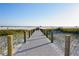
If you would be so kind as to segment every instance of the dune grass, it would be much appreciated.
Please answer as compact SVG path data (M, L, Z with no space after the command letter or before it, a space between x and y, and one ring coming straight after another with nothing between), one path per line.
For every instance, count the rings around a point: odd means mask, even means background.
M79 32L79 28L60 28L61 31L66 32L77 33Z

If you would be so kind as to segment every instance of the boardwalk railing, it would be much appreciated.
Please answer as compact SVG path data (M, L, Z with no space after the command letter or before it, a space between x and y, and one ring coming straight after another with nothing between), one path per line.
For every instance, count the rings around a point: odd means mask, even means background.
M71 33L69 34L69 33L65 33L65 35L62 34L62 36L61 36L61 33L59 33L60 36L58 36L58 39L56 35L58 34L54 35L54 33L53 33L53 29L52 30L51 29L50 30L49 29L40 29L44 34L47 38L51 40L51 43L55 43L58 44L59 48L63 51L65 56L69 56L74 54L74 51L77 51L75 50L75 46L78 46L76 45L74 46L74 44L76 42L72 43L73 41L75 41L76 39L74 39ZM79 47L77 47L77 50ZM72 50L72 49L74 49ZM75 54L77 53L77 52ZM60 38L59 37L60 37ZM73 38L73 39L72 38ZM78 38L77 39L78 39Z
M46 37L50 39L51 41L52 44L53 42L53 34L52 30L54 29L40 29Z
M0 30L1 33L0 33L0 41L1 43L0 43L0 55L8 55L9 56L13 55L14 52L18 45L23 43L26 43L26 39L29 39L33 32L35 31L35 29L32 29L32 30L12 30L13 33L10 33L11 30ZM3 33L6 33L6 34L3 35ZM7 31L9 32L7 33ZM4 37L6 37L4 38ZM1 41L1 40L3 40ZM1 34L2 34L2 35ZM4 40L5 39L5 40ZM6 51L6 52L5 52Z

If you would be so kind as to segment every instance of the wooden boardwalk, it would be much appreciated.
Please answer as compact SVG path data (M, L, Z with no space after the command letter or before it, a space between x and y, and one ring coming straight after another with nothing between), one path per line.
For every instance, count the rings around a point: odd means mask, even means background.
M28 40L27 38L27 42L23 44L22 45L14 54L14 56L61 56L64 54L60 51L62 50L59 50L59 49L55 44L50 42L48 38L39 30L37 30L37 32L36 30Z

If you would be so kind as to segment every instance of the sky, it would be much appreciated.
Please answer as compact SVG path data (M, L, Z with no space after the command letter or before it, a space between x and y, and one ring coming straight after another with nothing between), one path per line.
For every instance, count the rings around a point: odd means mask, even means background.
M0 3L0 26L79 26L79 4L75 3L76 4L71 3L67 4L69 3L15 3L17 4L13 3Z

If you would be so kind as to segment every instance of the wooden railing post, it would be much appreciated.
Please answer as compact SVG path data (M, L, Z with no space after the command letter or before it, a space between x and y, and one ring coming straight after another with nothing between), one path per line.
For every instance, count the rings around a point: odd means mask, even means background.
M45 31L42 29L43 34L45 35Z
M53 32L51 32L51 43L53 43Z
M33 31L34 33L34 28Z
M48 30L46 30L46 37L48 37Z
M8 35L7 37L7 41L8 47L7 45L8 51L8 56L12 56L13 52L13 35Z
M48 38L51 39L51 37L49 33L49 29L48 31Z
M3 54L2 53L2 47L0 47L0 54ZM0 55L0 56L1 56L2 55Z
M30 31L30 37L31 35L31 29Z
M69 56L70 54L70 40L71 36L70 35L66 35L65 38L65 56Z
M30 37L31 35L31 29L30 31Z
M30 37L30 30L28 31L29 33L29 39Z
M32 30L30 30L30 37L32 34Z
M45 36L46 34L46 30L44 30Z
M45 34L45 28L44 30L44 36Z
M33 29L31 30L32 32L33 34Z
M43 32L44 35L43 29L40 30Z
M26 31L24 31L24 43L26 43Z
M44 29L42 29L43 34L46 35L46 30Z
M49 30L47 30L47 37L48 39Z

